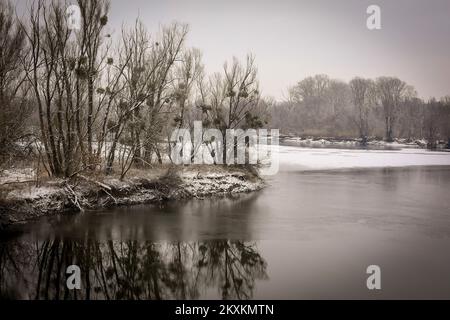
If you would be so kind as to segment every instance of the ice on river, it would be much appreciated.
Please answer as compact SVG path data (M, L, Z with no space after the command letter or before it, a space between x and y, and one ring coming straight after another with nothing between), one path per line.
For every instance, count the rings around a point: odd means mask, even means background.
M279 146L279 158L281 170L285 169L292 170L316 170L337 169L360 168L400 167L415 166L445 166L450 165L450 152L435 152L419 149L381 150L355 150L333 149L302 148L286 146Z

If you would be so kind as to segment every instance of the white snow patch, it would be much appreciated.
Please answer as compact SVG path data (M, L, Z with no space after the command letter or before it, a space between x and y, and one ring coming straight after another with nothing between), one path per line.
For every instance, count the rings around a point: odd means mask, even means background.
M450 166L450 152L435 152L419 149L385 150L354 150L332 149L320 149L279 146L279 154L280 166L282 170L286 168L304 170L338 169L353 168L401 167L412 166Z
M26 168L22 169L11 169L5 170L0 173L0 184L4 184L8 183L19 182L29 181L35 179L35 170L31 168Z
M8 195L8 198L16 199L35 200L46 198L56 193L61 191L61 188L50 186L34 187L33 185L33 187L22 189L15 190L11 191Z
M203 196L211 194L243 193L260 190L263 186L262 180L252 181L245 179L245 174L239 173L214 172L212 173L204 173L200 174L184 173L182 177L184 183L182 187L195 196Z

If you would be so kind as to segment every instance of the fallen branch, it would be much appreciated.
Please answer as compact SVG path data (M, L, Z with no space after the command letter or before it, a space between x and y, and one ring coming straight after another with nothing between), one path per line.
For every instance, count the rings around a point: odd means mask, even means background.
M79 175L77 176L87 181L95 184L99 186L114 202L116 204L118 203L117 199L110 193L112 190L113 189L109 186L105 184L82 175Z
M116 205L118 203L116 198L111 195L107 190L103 189L102 190L111 198L112 198Z
M71 186L66 182L65 185L65 190L74 197L73 198L72 200L70 197L68 197L71 202L81 211L79 212L84 212L84 210L80 204L78 198L77 194L75 192Z

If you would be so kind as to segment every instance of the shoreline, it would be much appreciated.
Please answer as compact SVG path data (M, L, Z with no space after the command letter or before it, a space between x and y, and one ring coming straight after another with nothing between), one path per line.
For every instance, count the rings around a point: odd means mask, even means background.
M93 177L79 176L69 181L61 179L50 179L38 187L29 183L11 183L8 190L0 190L0 230L5 230L14 225L28 222L46 216L52 216L68 214L79 214L85 211L93 211L122 206L129 206L187 199L200 199L218 196L224 196L259 191L265 187L265 181L255 173L243 168L193 166L188 167L161 169L156 173L151 170L138 170L129 178L122 181L114 177Z

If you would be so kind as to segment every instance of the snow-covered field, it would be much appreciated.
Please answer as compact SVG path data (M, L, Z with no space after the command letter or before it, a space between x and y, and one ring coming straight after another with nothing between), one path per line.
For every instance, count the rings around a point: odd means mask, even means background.
M421 149L382 150L356 150L334 149L303 148L284 146L279 146L279 153L280 169L283 170L314 170L337 169L360 168L396 167L417 166L450 166L450 152L433 152Z

